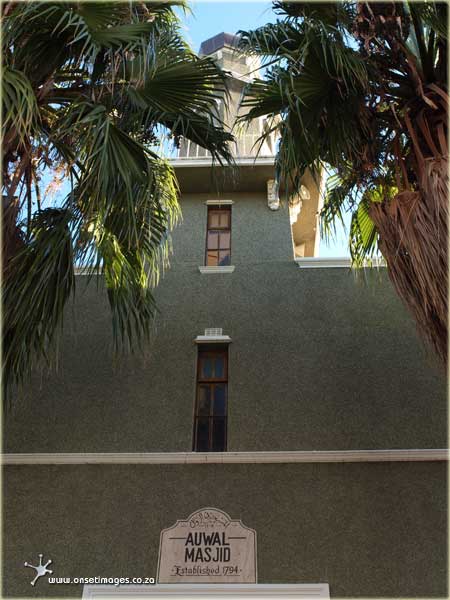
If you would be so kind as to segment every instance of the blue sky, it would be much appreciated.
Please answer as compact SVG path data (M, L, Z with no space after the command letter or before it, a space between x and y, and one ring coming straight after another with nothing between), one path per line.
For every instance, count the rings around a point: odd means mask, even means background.
M192 12L186 15L180 13L185 37L195 51L199 50L201 42L221 32L235 33L240 29L244 30L253 29L263 25L268 22L277 20L277 16L272 9L272 2L231 0L227 2L210 0L190 0L189 4ZM319 255L323 257L335 256L349 256L347 235L340 225L336 230L335 239L328 245L321 239ZM345 217L348 231L350 219L350 214Z
M227 2L215 1L190 0L189 4L193 14L181 17L185 28L184 32L187 39L195 51L199 50L201 42L221 32L235 33L240 29L244 30L256 28L270 21L276 21L276 16L272 9L271 2L249 2L231 1Z

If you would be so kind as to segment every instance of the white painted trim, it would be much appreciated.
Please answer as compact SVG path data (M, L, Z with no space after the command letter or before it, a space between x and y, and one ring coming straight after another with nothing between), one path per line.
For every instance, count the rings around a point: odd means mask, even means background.
M300 268L351 268L352 264L351 259L347 257L298 257L294 259ZM364 267L385 267L385 260L374 258L371 265L369 261L365 262Z
M200 272L200 273L205 274L226 273L231 273L235 270L235 266L199 266L198 268Z
M205 343L231 343L232 341L230 337L226 335L210 336L200 335L200 336L195 337L194 342L198 344Z
M351 268L351 259L347 257L298 257L294 259L300 268ZM233 272L236 266L199 266L199 271L204 274L209 273L220 273ZM235 202L231 200L206 200L205 205L231 205ZM366 261L365 267L386 267L384 259L380 259L374 258L371 265ZM75 275L89 275L84 268L74 267Z
M1 454L1 463L5 465L50 464L205 464L232 464L251 463L255 464L278 463L299 463L388 462L449 461L449 449L385 449L383 450L356 450L294 451L219 452L145 452L123 453L119 452L109 453L39 453Z
M169 159L171 166L175 168L186 167L212 167L213 164L211 158L195 158L187 157L183 158ZM258 158L252 157L247 157L243 158L235 158L234 163L237 166L255 166L274 165L274 157L262 157ZM214 165L216 168L221 166L217 161ZM230 165L222 165L227 167Z
M248 598L270 600L290 599L294 600L303 599L329 599L329 584L325 583L319 584L181 584L131 585L114 586L110 585L84 585L82 599L103 598L125 598L136 597L153 599L158 598L164 598L170 600L181 600L185 598L231 598L239 600Z
M208 200L204 203L207 205L230 205L234 204L234 201L233 200L225 199L214 199L212 200Z

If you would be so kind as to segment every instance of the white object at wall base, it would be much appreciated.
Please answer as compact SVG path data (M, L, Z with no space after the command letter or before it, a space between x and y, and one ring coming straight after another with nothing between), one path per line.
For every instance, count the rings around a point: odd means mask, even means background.
M235 270L235 266L199 266L198 268L200 272L200 273L204 274L223 273L231 273Z
M255 600L277 600L288 599L297 600L330 599L328 583L318 584L181 584L131 585L116 586L112 585L84 585L82 599L103 598L127 598L136 597L152 599L164 598L168 600L182 600L186 598L198 599L203 598L207 600L211 598L232 598L236 600L251 598Z

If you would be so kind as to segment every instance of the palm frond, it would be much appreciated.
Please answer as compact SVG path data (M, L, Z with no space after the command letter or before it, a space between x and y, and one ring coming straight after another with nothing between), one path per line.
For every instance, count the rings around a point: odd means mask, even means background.
M447 227L448 198L445 193L434 194L431 183L437 183L438 192L448 191L448 180L442 175L447 166L448 138L448 4L441 2L288 2L276 1L273 6L283 20L243 34L242 49L272 65L263 82L258 81L247 87L242 105L248 110L240 120L247 123L267 114L280 134L276 159L276 177L289 182L295 193L307 168L316 173L319 168L327 168L336 174L328 183L321 215L321 231L323 238L334 234L336 223L344 222L344 213L352 213L349 244L354 265L361 265L365 258L373 256L380 244L396 288L412 311L422 331L430 330L440 358L447 356L447 303L441 291L446 289ZM425 232L434 232L425 248ZM441 274L439 280L429 277L430 272ZM402 221L402 217L414 214L415 218ZM408 248L403 240L408 233Z
M31 84L25 73L4 66L3 73L2 119L3 135L3 142L11 142L11 139L7 140L4 137L12 138L14 135L18 137L20 145L24 145L26 140L31 137L39 120L39 111L35 94Z
M103 272L111 306L115 339L130 348L143 342L149 336L151 320L154 315L154 302L151 289L158 281L161 268L166 267L170 245L169 231L176 223L179 216L178 193L174 172L168 164L157 157L118 128L106 111L95 106L76 124L83 129L79 134L80 154L83 164L74 193L76 201L78 240L76 257L78 262L86 267L89 273ZM89 153L83 154L88 147Z
M377 253L378 249L378 233L375 225L370 216L369 211L370 201L365 197L360 203L357 209L352 216L350 228L350 251L353 264L358 267L361 267Z
M244 109L250 109L240 117L239 122L249 122L258 117L282 112L288 108L288 100L285 96L283 81L283 74L280 73L278 82L272 77L265 81L256 79L246 87L244 96L241 105Z
M241 30L237 32L240 37L239 44L239 49L245 53L256 54L264 59L277 57L278 58L283 57L291 60L292 55L298 53L305 41L304 34L291 24L281 21L275 23L271 23L252 31L247 31Z
M70 222L71 214L67 210L52 208L36 213L31 224L31 239L10 262L8 269L8 277L4 285L3 296L4 323L3 364L6 385L20 383L29 371L30 355L35 359L47 361L55 339L62 324L63 309L74 288L74 268Z
M165 61L158 62L153 71L149 74L141 88L136 90L147 103L149 107L172 113L185 109L200 113L211 110L215 105L215 101L222 98L225 93L226 78L209 57L173 62Z
M433 31L444 40L448 41L449 30L448 25L448 4L445 2L441 2L421 2L416 4L415 9L417 12L425 27L427 27L430 32Z
M337 223L344 226L344 215L348 207L349 200L354 192L355 181L351 179L347 180L335 173L328 176L324 192L324 199L322 208L320 214L320 219L321 237L326 240L330 240L335 236Z
M171 249L170 232L179 218L178 189L173 168L155 153L160 132L167 133L177 144L181 135L208 149L215 160L232 162L229 144L234 139L218 117L217 100L226 98L226 74L209 58L198 58L183 38L174 6L189 10L184 0L167 0L163 2L39 2L15 3L3 22L4 87L3 118L5 137L9 135L10 151L3 156L7 199L16 202L7 209L13 221L10 230L21 243L8 245L17 254L11 261L8 253L8 278L4 291L4 306L11 324L6 333L8 381L18 382L36 365L48 359L57 338L66 302L74 287L73 262L85 268L88 275L103 274L111 307L114 338L118 347L132 349L141 346L149 336L156 307L152 291L167 265ZM53 168L70 178L71 188L66 200L56 208L41 210L41 204L53 201L41 193L40 175ZM17 209L25 203L29 214L21 225L17 224ZM27 303L41 296L30 311L31 321L25 319ZM27 154L18 151L26 138ZM32 196L31 185L36 187L36 199ZM18 187L19 200L13 197ZM15 296L22 299L15 305Z
M278 14L285 15L289 18L294 19L314 20L330 26L341 27L348 27L352 22L355 16L355 7L353 2L340 1L336 2L287 2L278 0L273 3L274 9Z

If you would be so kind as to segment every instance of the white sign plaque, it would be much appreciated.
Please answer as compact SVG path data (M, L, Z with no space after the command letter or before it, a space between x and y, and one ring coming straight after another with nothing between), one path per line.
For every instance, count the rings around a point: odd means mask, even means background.
M193 513L185 520L178 520L172 527L162 530L160 538L158 569L157 579L159 583L257 583L256 550L256 532L252 529L244 526L240 520L233 520L227 513L215 508L203 508Z

